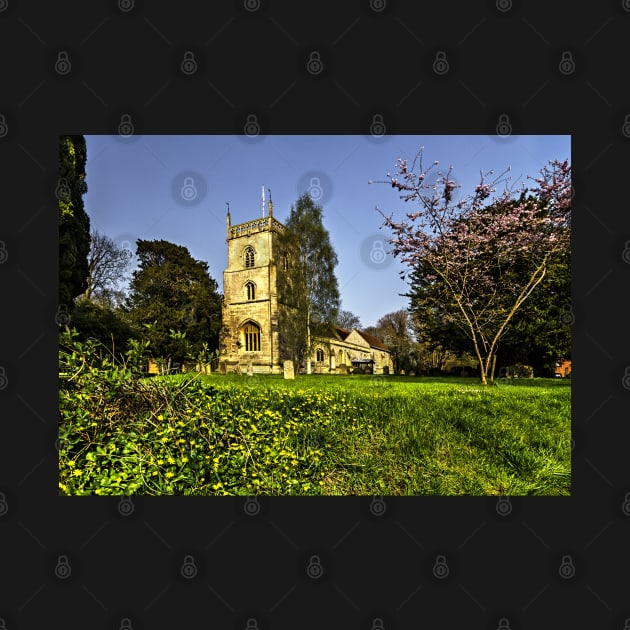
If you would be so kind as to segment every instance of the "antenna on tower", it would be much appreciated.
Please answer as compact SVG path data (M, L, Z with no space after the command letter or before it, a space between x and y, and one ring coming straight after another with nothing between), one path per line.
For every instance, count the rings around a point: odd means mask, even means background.
M262 216L264 219L265 213L265 203L264 184L262 187Z

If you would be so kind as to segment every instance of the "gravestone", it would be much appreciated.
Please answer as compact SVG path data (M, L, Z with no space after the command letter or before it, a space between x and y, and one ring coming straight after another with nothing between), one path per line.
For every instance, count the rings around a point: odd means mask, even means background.
M342 375L347 375L348 371L347 366L346 364L342 364L338 366L338 373Z
M252 375L253 377L253 365L251 361L247 364L247 376L251 377Z
M292 361L290 360L285 360L283 364L283 373L284 379L294 379L294 366Z

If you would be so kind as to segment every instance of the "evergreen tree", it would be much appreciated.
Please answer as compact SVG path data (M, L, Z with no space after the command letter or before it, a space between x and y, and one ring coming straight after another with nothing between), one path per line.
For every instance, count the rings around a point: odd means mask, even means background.
M90 248L90 221L83 204L83 195L87 192L86 175L86 168L87 151L84 136L60 136L59 145L59 182L56 190L59 208L59 303L72 312L75 298L83 293L87 289L88 266L88 256Z
M150 349L158 358L181 360L198 355L204 347L204 343L212 350L218 347L219 332L221 327L221 296L217 293L218 284L208 273L208 263L193 259L187 248L163 240L147 241L139 239L137 243L137 253L139 268L133 273L126 305L131 321L147 330L151 344Z
M570 253L566 252L555 261L549 264L546 275L537 291L532 294L528 300L516 314L512 323L500 341L498 351L502 365L512 365L517 362L532 366L536 376L554 376L556 361L561 358L571 359L571 329L564 320L567 306L571 301L571 286Z
M131 325L126 314L120 309L115 309L105 304L84 299L79 299L75 305L72 317L72 325L77 331L79 340L84 341L91 339L99 341L102 345L102 355L109 357L113 356L123 361L131 339L140 338L142 332Z

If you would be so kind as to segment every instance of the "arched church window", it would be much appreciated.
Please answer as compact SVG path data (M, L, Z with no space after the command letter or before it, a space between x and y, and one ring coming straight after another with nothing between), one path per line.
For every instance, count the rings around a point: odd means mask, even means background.
M260 351L260 329L257 325L252 323L247 323L244 328L245 344L245 350L249 352L254 351Z
M320 348L319 347L316 351L316 361L319 362L323 362L324 360L324 351Z
M245 268L249 268L254 266L254 251L253 247L249 246L247 246L244 251L244 258Z
M253 282L249 281L245 284L245 285L247 297L247 300L254 300L255 298L255 286Z

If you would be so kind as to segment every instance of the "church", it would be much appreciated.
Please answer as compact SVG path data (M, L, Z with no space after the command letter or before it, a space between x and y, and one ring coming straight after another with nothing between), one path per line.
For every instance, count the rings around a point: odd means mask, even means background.
M276 259L278 255L277 237L286 227L273 217L273 206L270 198L266 217L263 198L263 217L232 226L229 208L227 214L227 239L228 263L223 275L223 310L219 369L221 373L238 372L242 373L281 374L286 354L281 346L279 318L278 274L288 272ZM312 341L311 372L322 374L345 374L353 372L366 372L374 374L393 374L393 362L388 348L375 337L358 330L348 330L335 326L328 326L327 336L313 336ZM296 372L305 372L308 366L296 366Z

